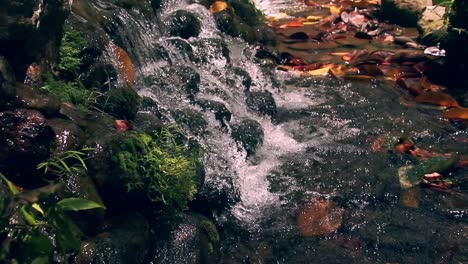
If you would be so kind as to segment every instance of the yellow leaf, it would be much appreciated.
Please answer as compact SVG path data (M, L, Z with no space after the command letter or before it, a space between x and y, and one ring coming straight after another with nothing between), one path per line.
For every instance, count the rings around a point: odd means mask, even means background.
M330 11L331 15L333 15L340 16L341 12L341 7L334 6L330 6Z
M318 21L322 19L322 17L320 16L315 16L311 15L313 16L308 16L306 19L310 21Z
M332 67L332 65L328 66L326 66L315 70L309 71L306 73L313 76L325 76L329 74L329 72Z
M32 208L33 208L37 211L43 215L45 214L43 210L40 206L39 204L35 203L32 204Z
M228 8L229 6L226 2L222 1L215 1L210 7L210 12L215 13L220 12Z
M303 25L314 25L320 23L318 22L303 22Z

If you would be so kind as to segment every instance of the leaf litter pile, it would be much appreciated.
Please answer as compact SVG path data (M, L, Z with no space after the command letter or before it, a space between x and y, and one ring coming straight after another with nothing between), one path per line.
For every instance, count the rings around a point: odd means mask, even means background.
M361 81L379 80L393 82L401 95L400 103L409 106L422 106L442 110L441 117L449 121L468 123L468 108L461 105L450 95L446 92L446 87L432 82L428 76L434 65L441 65L440 60L444 59L445 51L437 47L426 47L415 42L419 34L416 28L405 28L379 21L376 16L380 8L380 0L362 0L358 1L346 0L330 2L326 0L299 0L304 2L307 8L301 8L267 17L269 25L275 30L278 40L276 48L280 58L274 58L278 65L277 70L319 78L334 78ZM397 155L407 155L420 161L418 165L401 167L399 171L400 183L402 187L402 204L407 207L418 207L418 198L413 196L417 186L425 187L450 194L459 195L466 198L464 194L450 189L457 182L446 177L452 170L468 167L468 157L455 153L438 153L418 148L411 139L405 136L386 135L379 137L371 147L372 152L389 151ZM305 236L322 236L333 233L342 225L342 211L332 203L321 200L312 200L300 210L297 220L299 231Z

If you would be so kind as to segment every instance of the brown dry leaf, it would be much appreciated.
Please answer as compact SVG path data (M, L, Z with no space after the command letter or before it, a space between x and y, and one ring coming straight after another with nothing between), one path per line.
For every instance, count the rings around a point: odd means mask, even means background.
M306 0L304 1L307 6L318 6L318 4L313 0Z
M299 212L297 219L297 224L300 231L302 235L307 236L322 236L327 235L336 231L341 225L343 220L343 216L344 210L331 201L320 199L315 199L303 207Z
M364 9L370 6L371 4L371 3L365 0L360 0L362 1L357 1L353 3L354 6L361 9Z
M333 66L333 64L327 64L325 65L324 65L320 68L315 70L307 71L308 76L309 75L316 76L324 76L328 75L330 70Z
M225 10L230 7L229 6L226 2L222 1L216 1L211 5L209 9L211 13L215 13L220 12Z
M342 70L342 65L338 65L340 66L334 66L330 68L330 73L336 78L341 78L345 76L345 71Z
M450 108L452 109L448 109L443 113L443 117L447 119L458 120L468 120L468 108Z
M135 75L134 70L134 66L127 52L112 42L110 42L110 49L117 63L118 71L121 78L130 85L132 85L134 81Z
M447 107L457 107L457 108L461 107L455 99L451 96L445 93L441 92L426 92L417 96L415 99L416 102L421 103L440 106Z
M400 203L404 206L410 208L418 208L419 206L419 194L415 188L411 188L409 189L404 189L401 194L400 197Z

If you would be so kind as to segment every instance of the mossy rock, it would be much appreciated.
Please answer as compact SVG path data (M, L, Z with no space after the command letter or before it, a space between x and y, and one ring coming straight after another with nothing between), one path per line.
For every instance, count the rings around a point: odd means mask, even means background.
M432 0L383 0L382 2L380 14L381 18L389 20L394 23L398 24L402 26L412 27L416 26L418 21L422 15L423 10L427 6L432 6Z
M98 100L99 107L105 112L110 114L120 119L126 119L130 120L134 119L138 110L141 105L142 101L141 97L130 87L123 87L123 88L112 90L107 93L103 96L99 97Z

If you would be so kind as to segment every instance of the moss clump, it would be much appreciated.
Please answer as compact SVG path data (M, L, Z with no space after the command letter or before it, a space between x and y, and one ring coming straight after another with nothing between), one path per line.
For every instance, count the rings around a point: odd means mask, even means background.
M228 0L229 5L233 7L234 11L241 19L241 21L245 23L250 26L255 26L259 24L264 20L264 16L261 11L260 11L256 8L254 3L250 0Z
M105 112L113 115L118 118L125 119L134 119L138 110L142 103L142 99L133 89L128 87L113 90L98 98L98 103L101 110Z
M426 174L437 172L442 173L452 168L454 164L458 161L458 157L446 158L442 157L433 158L428 160L413 167L408 173L408 179L411 181L418 181Z
M196 184L196 170L198 163L198 153L193 153L187 150L186 143L177 141L172 133L167 128L151 136L143 133L132 134L117 143L117 148L115 153L111 158L117 170L118 175L122 175L123 179L128 191L144 191L152 202L161 203L168 209L174 209L178 210L187 208L188 201L192 200L197 191Z
M61 45L59 51L59 55L60 57L58 67L57 67L61 77L68 80L72 80L78 77L82 63L80 55L83 48L86 44L86 42L81 33L70 28L65 28L63 36L61 41Z
M209 240L211 243L215 243L219 242L220 237L216 227L212 222L205 220L200 222L199 227L207 236Z
M63 102L70 102L79 107L84 109L88 108L94 104L96 100L97 93L95 91L87 89L78 81L73 82L69 82L62 80L55 79L52 75L47 74L43 77L44 79L44 86L40 88L47 92L56 96Z

